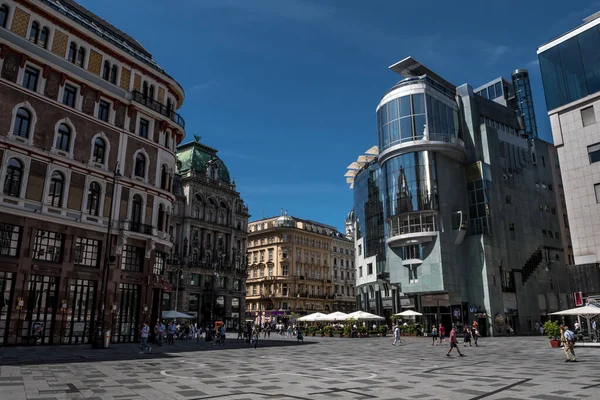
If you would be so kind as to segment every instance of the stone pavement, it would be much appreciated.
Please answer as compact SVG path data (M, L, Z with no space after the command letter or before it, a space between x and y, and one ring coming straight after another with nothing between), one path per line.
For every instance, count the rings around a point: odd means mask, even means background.
M577 348L579 363L565 363L562 349L551 349L547 339L538 337L481 338L479 347L460 347L468 357L446 356L447 347L434 347L428 338L405 338L403 346L391 346L392 338L351 339L307 337L304 345L272 334L270 339L260 341L256 351L248 344L230 339L225 347L213 346L209 343L184 342L168 347L154 347L151 354L140 355L136 344L115 345L107 350L92 350L87 346L61 346L38 348L0 348L0 399L119 399L183 399L274 400L303 399L317 400L350 399L557 399L600 399L600 348Z

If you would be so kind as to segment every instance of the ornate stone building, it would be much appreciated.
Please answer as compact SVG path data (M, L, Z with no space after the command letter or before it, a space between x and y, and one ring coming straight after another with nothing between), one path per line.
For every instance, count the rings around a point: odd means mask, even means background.
M246 256L249 211L240 196L226 166L218 156L216 150L201 143L197 136L196 141L180 146L177 150L179 172L175 176L174 191L177 197L173 218L173 238L175 245L167 266L167 274L172 285L172 291L163 294L163 309L172 309L196 316L198 322L202 324L217 320L224 320L229 328L235 328L243 322L245 306Z
M336 252L341 248L352 248L352 242L345 239L343 235L333 227L308 220L299 219L282 212L281 216L258 220L249 224L248 267L248 276L246 289L247 315L261 322L277 319L286 320L292 312L301 315L317 312L329 313L334 310L334 285L332 279L332 260L347 259ZM332 253L335 241L336 254ZM341 273L341 263L337 269Z
M332 256L334 294L333 311L339 311L347 313L356 311L356 304L355 291L356 283L355 278L354 241L346 236L342 237L337 235L332 238Z
M175 198L172 192L176 145L185 137L185 122L175 111L183 104L184 92L181 86L166 73L139 42L71 0L0 0L0 195L0 345L88 343L95 326L111 329L113 342L129 342L137 340L139 326L144 318L152 323L160 314L166 256L171 251L170 214Z

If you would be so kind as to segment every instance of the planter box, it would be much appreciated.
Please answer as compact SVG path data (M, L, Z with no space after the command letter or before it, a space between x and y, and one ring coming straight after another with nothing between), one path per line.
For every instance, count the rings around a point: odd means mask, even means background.
M560 340L550 340L551 347L554 348L559 348L560 346Z

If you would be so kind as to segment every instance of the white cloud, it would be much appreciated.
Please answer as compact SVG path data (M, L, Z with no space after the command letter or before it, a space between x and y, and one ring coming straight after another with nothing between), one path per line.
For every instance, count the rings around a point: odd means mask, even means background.
M210 81L203 82L195 85L191 87L190 91L193 92L200 92L206 90L219 84L219 82L215 80L208 80Z
M495 65L509 50L508 46L502 45L494 45L486 48L485 51L487 56L486 65L489 66Z

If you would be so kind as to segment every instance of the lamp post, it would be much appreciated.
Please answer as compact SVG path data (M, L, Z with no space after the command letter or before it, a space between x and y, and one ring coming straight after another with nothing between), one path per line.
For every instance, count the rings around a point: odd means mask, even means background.
M111 198L105 243L104 260L102 268L101 287L100 295L98 305L96 326L94 339L92 342L92 348L104 348L103 342L104 320L105 299L107 290L108 280L108 274L110 254L111 244L111 232L113 216L113 211L115 199L116 183L122 177L119 168L119 161L116 162L112 182L112 189Z
M180 278L183 278L183 268L179 267L176 271L177 271L177 278L176 291L175 302L174 311L177 311L178 296L179 288L179 282Z

